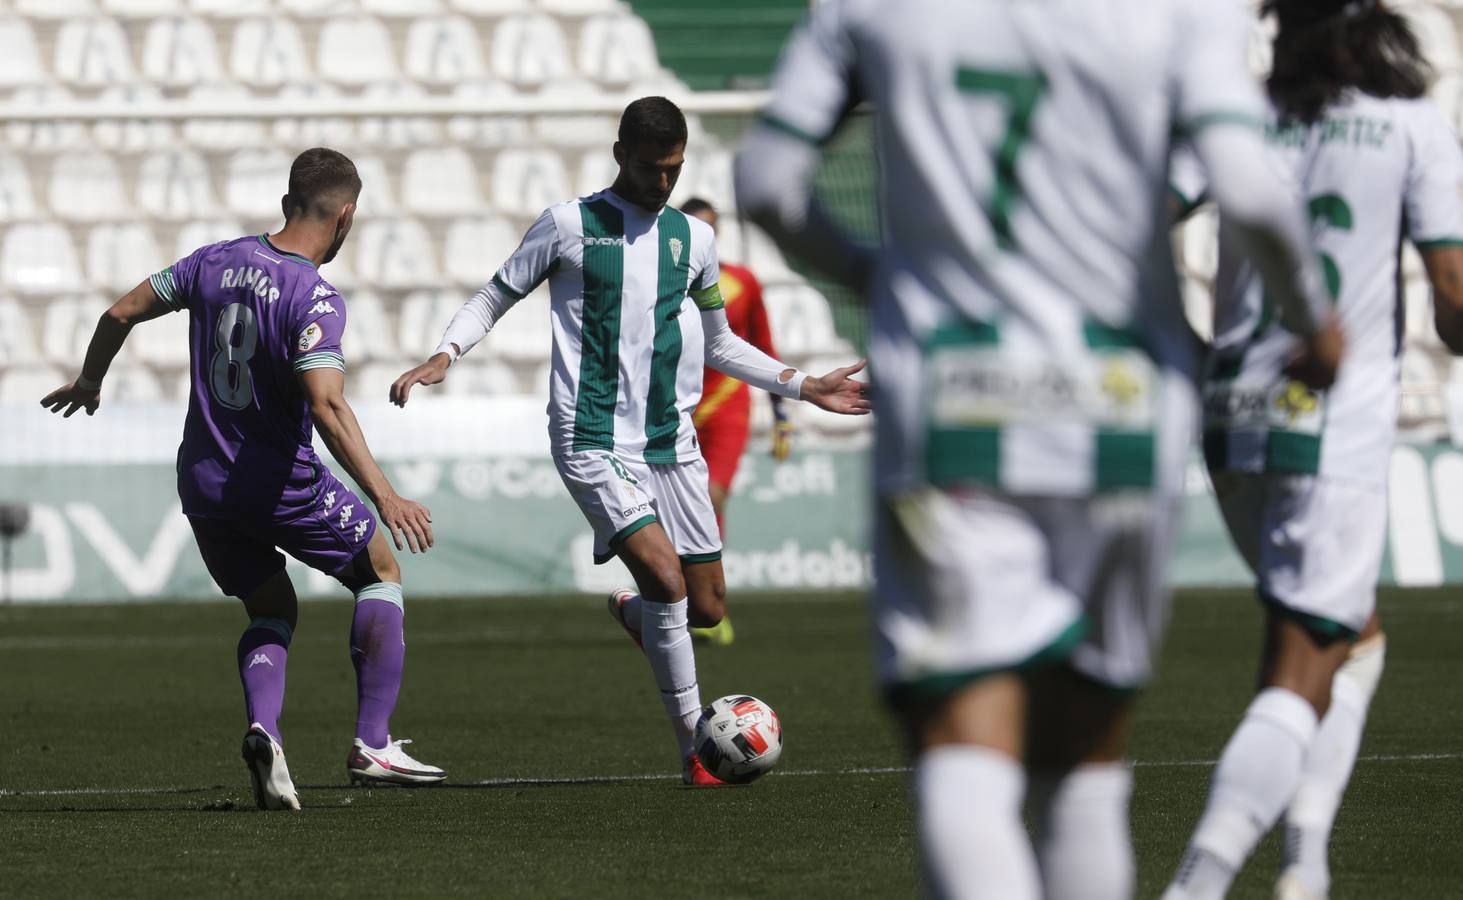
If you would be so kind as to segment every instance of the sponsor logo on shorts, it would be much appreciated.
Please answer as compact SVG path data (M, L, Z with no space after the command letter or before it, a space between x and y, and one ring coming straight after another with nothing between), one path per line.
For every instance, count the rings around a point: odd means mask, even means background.
M339 515L339 527L343 529L347 527L350 521L354 509L353 504L347 504L342 506Z
M264 664L273 667L273 664L266 654L262 653L256 653L252 658L246 669L252 669L255 665Z
M335 503L336 497L336 492L333 490L329 490L325 496L324 501L324 508L327 513L330 512Z
M359 542L365 534L369 526L369 521L363 520L355 526L354 533L354 541Z

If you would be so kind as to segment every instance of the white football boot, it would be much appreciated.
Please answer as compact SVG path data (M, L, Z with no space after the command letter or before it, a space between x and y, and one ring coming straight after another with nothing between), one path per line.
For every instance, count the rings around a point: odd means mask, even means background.
M260 724L253 723L243 739L242 755L250 772L253 791L258 808L269 810L301 810L298 796L288 771L282 748Z
M411 743L410 739L392 740L388 734L386 747L382 749L368 748L360 738L355 739L352 750L347 759L347 771L352 783L414 785L433 784L443 781L447 775L443 769L422 763L414 759L403 750L403 745Z
M610 614L621 626L634 643L643 651L643 638L637 622L634 626L626 617L623 606L625 602L636 595L634 591L624 588L620 588L611 593L608 598L608 610Z

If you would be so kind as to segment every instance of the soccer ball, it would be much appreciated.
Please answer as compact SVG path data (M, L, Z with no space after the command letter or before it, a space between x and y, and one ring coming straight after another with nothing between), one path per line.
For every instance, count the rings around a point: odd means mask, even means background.
M704 708L695 730L695 743L697 755L708 771L722 781L735 784L749 783L771 770L778 762L783 746L781 725L775 712L764 702L748 695L731 695L718 699Z

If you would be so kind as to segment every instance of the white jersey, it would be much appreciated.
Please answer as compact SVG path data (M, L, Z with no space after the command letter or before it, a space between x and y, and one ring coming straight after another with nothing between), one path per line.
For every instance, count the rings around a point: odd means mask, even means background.
M1264 102L1244 65L1249 22L1238 3L1221 0L905 0L830 0L817 9L783 54L765 123L816 143L826 140L854 102L872 100L883 181L884 244L874 294L871 358L878 422L877 477L885 494L928 484L982 483L1016 494L1072 496L1108 489L1176 489L1195 420L1200 346L1183 319L1164 208L1173 133L1260 118Z
M655 465L700 460L692 419L702 391L705 339L697 303L719 305L719 267L712 229L706 223L668 207L654 214L606 190L578 200L557 204L542 214L495 277L492 288L515 301L548 280L553 338L549 406L551 447L556 455L597 448ZM705 300L693 300L688 293L708 291Z
M1333 387L1314 393L1281 373L1298 348L1293 336L1279 328L1258 278L1226 239L1221 239L1215 303L1215 348L1204 390L1204 446L1211 469L1319 475L1385 486L1398 414L1398 384L1403 318L1399 263L1402 238L1409 238L1424 252L1431 247L1463 244L1463 155L1455 133L1428 100L1378 99L1356 92L1328 109L1316 124L1267 125L1266 143L1274 164L1311 214L1314 242L1347 339L1347 352ZM1192 199L1203 193L1203 175L1190 153L1175 158L1175 192Z

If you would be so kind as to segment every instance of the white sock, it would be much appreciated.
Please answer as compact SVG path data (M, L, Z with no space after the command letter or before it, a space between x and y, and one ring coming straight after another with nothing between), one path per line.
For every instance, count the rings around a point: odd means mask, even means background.
M1333 681L1331 706L1322 720L1303 768L1299 785L1287 811L1282 869L1298 878L1314 894L1325 897L1329 891L1328 845L1332 826L1356 760L1370 703L1381 675L1385 657L1385 639L1380 635L1358 644Z
M924 752L916 762L914 777L918 824L929 892L939 898L1011 900L1036 900L1042 895L1036 863L1020 814L1026 778L1020 764L1003 753L972 745L943 745Z
M1124 763L1082 765L1060 778L1050 775L1035 775L1032 780L1029 805L1037 833L1037 855L1047 900L1126 900L1134 894L1135 870L1129 827L1128 804L1132 788L1132 770Z
M1311 705L1293 691L1272 687L1259 692L1223 752L1214 774L1208 802L1175 879L1163 896L1167 900L1223 898L1240 867L1261 838L1270 829L1296 791L1304 761L1317 729L1317 718Z
M683 600L669 604L653 602L642 598L640 603L642 640L645 654L649 661L668 716L673 724L682 759L692 754L694 731L701 707L693 647L687 626L687 602Z

